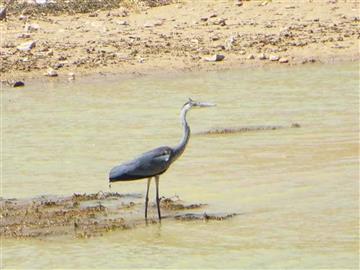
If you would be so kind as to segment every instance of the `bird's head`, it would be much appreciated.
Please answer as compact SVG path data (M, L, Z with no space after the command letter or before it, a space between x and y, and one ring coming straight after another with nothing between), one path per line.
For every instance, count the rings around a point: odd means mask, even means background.
M189 99L183 106L183 108L186 107L189 109L192 108L196 108L211 107L216 106L216 104L207 102L201 102L195 101L190 98Z

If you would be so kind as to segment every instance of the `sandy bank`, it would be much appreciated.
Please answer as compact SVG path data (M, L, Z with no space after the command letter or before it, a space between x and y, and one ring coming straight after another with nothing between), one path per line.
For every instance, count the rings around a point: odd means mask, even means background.
M359 61L359 39L360 35L358 11L359 1L274 1L250 1L214 0L192 1L187 0L164 6L137 11L121 8L82 14L53 16L25 15L21 17L17 14L8 14L7 21L2 21L1 60L2 80L44 76L48 69L53 69L61 77L67 78L70 71L76 76L98 73L150 74L156 72L176 72L200 70L217 70L238 67L277 65L293 65L317 62ZM204 60L216 54L226 57L221 61L211 62ZM21 49L35 41L29 50Z

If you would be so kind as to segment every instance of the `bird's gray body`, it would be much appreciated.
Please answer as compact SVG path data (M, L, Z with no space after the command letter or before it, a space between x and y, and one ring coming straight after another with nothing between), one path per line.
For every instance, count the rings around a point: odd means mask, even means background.
M172 163L172 157L174 156L174 152L171 148L166 146L162 146L142 154L142 155L129 162L120 165L113 168L110 172L109 178L110 182L123 181L128 181L135 180L152 177L164 173Z

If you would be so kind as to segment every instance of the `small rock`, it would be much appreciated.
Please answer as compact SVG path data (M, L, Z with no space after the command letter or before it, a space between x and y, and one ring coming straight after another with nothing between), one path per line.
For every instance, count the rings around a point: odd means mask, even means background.
M29 51L36 46L36 42L34 41L31 41L23 43L18 46L17 47L18 50L23 51Z
M240 6L239 7L243 5L243 4L242 0L237 0L235 4L236 6Z
M122 21L117 21L117 24L122 25L128 25L128 22L125 20L120 20Z
M201 17L200 20L205 22L209 20L208 19L207 17Z
M266 55L263 53L262 53L258 55L258 57L260 60L264 60L267 59Z
M288 59L286 58L280 58L279 61L279 63L288 63Z
M302 61L302 64L309 63L315 63L316 61L316 59L312 57L305 59Z
M145 29L146 28L150 28L156 26L160 26L164 23L163 22L162 20L157 20L155 21L149 21L144 24Z
M19 17L19 20L24 20L25 22L28 18L29 17L21 14Z
M6 20L6 7L0 7L0 20Z
M7 40L3 42L1 46L3 48L13 48L17 46L11 41Z
M239 52L240 55L245 55L247 53L243 50L242 50L240 51Z
M62 63L56 63L53 65L51 66L56 70L61 68L65 65Z
M215 13L212 14L208 17L212 18L217 17L217 14Z
M26 33L23 33L19 34L15 37L23 39L24 38L30 38L31 37L30 34Z
M269 58L270 61L279 61L280 57L276 55L271 55Z
M91 13L87 16L92 17L97 17L99 15L96 13Z
M225 56L220 54L216 54L212 56L204 59L205 61L209 62L213 62L222 61L225 57Z
M27 23L24 28L26 30L24 31L33 32L38 31L40 28L41 27L37 24L29 24Z
M25 86L24 82L20 81L15 81L11 83L12 87L21 87Z
M225 26L226 24L226 19L221 19L219 20L214 22L214 26L215 25Z
M54 52L53 54L53 50L50 49L47 53L47 56L53 56Z
M234 43L236 39L235 36L230 36L225 42L225 49L227 50L231 50Z
M251 60L255 59L255 56L253 54L249 54L251 55L248 55L247 59Z
M74 80L75 80L75 73L71 72L69 73L68 74L68 79L69 81Z
M212 41L216 41L220 39L221 38L217 35L212 36L210 37Z
M54 69L50 68L51 69L48 69L46 73L43 75L50 77L57 77L58 75L58 74Z

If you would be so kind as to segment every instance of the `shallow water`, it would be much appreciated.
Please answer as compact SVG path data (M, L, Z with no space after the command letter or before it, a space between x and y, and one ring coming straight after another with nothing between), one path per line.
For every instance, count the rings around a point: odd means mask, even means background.
M21 89L4 88L2 92L3 118L3 145L2 198L32 197L47 194L69 195L75 192L94 192L108 190L107 175L111 167L152 148L162 145L175 145L181 137L181 128L178 117L179 109L189 96L197 100L217 102L217 107L191 111L187 116L193 133L216 127L235 127L253 125L290 125L295 122L301 124L301 128L222 135L193 136L184 154L160 180L160 193L165 196L179 195L184 201L208 203L210 212L239 212L239 216L223 222L184 222L164 220L161 225L144 226L133 230L112 232L100 237L85 239L53 238L22 240L2 240L2 266L10 268L247 268L255 269L274 268L314 269L325 268L356 268L358 264L358 136L359 128L358 109L359 87L358 64L353 63L331 66L319 65L302 67L218 72L134 78L104 77L80 80L70 83L33 82ZM146 186L145 180L114 184L111 191L144 193ZM153 185L151 196L155 195Z

